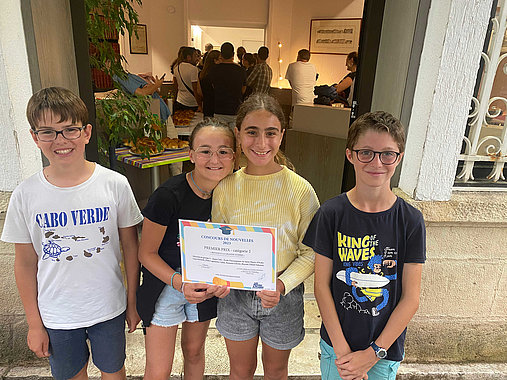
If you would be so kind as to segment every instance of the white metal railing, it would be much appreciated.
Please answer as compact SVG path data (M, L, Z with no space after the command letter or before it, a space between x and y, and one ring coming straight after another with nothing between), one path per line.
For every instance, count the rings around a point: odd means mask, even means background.
M491 121L503 113L507 113L507 100L505 96L490 97L498 68L500 64L507 65L507 53L501 54L502 46L505 37L507 21L507 0L499 0L496 15L492 20L492 32L487 53L482 53L484 68L479 92L477 97L472 97L472 111L469 115L469 133L464 136L465 152L459 156L459 160L463 162L463 168L457 176L457 182L467 182L476 180L473 174L474 167L477 162L492 162L493 166L490 173L481 182L488 180L492 182L505 181L504 168L507 157L507 129L504 119L503 124L491 125ZM507 75L506 69L499 71L499 75ZM501 108L492 106L494 102L502 104Z

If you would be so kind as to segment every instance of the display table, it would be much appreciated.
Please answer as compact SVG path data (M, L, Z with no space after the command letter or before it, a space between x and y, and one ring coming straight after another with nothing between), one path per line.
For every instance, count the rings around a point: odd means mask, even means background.
M193 118L190 122L188 126L181 126L175 125L178 136L190 136L191 133L195 127L199 122L203 120L203 113L201 112L196 112Z
M311 183L315 190L321 203L328 199L341 193L342 189L342 182L345 160L346 140L349 126L350 108L337 108L328 106L309 104L294 105L293 122L292 129L286 130L286 138L285 153L294 165L297 172Z
M165 165L189 160L189 148L185 148L181 150L173 151L165 151L161 154L153 156L148 159L129 153L129 147L124 147L115 149L116 160L141 169L152 168L151 182L152 192L160 185L159 167Z

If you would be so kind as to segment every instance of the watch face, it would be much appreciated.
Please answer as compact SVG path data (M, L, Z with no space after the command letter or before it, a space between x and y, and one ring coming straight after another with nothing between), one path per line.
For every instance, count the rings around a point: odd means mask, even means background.
M387 352L384 348L380 348L377 352L376 354L379 359L383 359L387 356Z

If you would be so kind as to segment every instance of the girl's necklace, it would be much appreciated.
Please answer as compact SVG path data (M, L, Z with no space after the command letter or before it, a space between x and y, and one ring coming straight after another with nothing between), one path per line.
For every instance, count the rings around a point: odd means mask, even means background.
M211 197L213 191L208 192L208 191L203 190L198 186L194 180L193 175L193 171L191 171L190 174L191 180L195 187L201 192L203 196Z

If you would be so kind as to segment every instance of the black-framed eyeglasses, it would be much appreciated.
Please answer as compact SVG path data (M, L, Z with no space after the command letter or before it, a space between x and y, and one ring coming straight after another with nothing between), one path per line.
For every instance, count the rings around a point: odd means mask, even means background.
M60 131L58 131L51 129L45 129L34 131L34 133L40 141L47 142L55 141L60 133L65 139L70 140L74 140L78 139L81 135L86 126L76 127L78 126L74 126L65 128Z
M378 153L381 163L385 165L391 165L395 163L398 159L401 153L393 151L374 151L366 149L360 149L358 150L352 149L353 152L356 152L358 160L363 163L368 163L372 161Z
M214 151L209 148L205 147L200 147L194 150L198 158L205 159L210 159L216 152L216 154L219 159L230 160L234 158L234 150L231 148L225 147L217 149L219 150Z

